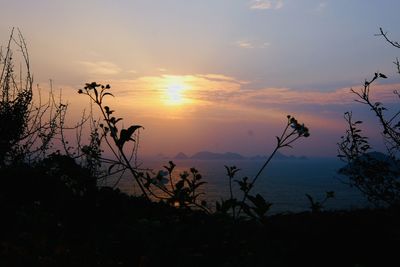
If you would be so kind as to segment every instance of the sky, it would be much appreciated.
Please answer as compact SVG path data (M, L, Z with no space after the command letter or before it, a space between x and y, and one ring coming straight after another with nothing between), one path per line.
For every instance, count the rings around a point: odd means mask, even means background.
M358 88L376 72L382 72L390 78L378 82L373 88L373 98L387 104L390 113L398 109L397 100L391 92L399 88L400 80L393 62L400 52L376 35L382 26L393 40L400 40L400 33L396 27L399 23L400 1L392 0L206 0L24 0L0 1L0 43L4 46L13 27L18 27L26 40L35 81L42 88L48 88L51 79L55 89L62 90L63 99L69 103L70 121L78 120L89 100L76 93L85 83L95 81L110 85L115 98L109 104L124 121L124 126L139 124L145 126L140 136L140 155L173 155L181 151L189 155L198 151L237 152L246 155L265 155L271 152L276 142L275 135L281 134L286 122L286 115L290 114L310 128L311 137L298 142L293 149L285 150L285 154L313 156L336 156L338 143L345 130L344 112L352 110L355 117L365 121L363 128L377 149L381 147L381 138L377 132L378 124L367 107L355 102L349 88Z

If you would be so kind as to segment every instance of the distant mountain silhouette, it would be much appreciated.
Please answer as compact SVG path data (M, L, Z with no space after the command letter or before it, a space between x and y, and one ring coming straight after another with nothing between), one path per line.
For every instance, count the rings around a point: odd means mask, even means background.
M179 160L189 159L189 157L185 154L182 152L180 152L173 158Z
M242 155L238 153L231 152L221 153L206 151L201 151L189 156L182 152L177 153L173 159L176 160L185 160L189 159L196 160L260 160L260 161L268 159L269 155L258 155L247 157ZM282 160L305 160L308 158L304 156L299 156L299 157L291 155L289 156L283 154L277 151L273 159Z
M288 156L287 156L283 154L278 151L274 156L274 159L283 160L305 160L308 158L304 156L297 157L292 155ZM255 156L249 157L250 160L266 160L269 156L270 155L266 155L260 156L262 155L257 155Z
M198 152L191 156L190 159L203 160L241 160L246 159L245 157L237 153L230 152L222 153L217 153L206 151L200 151L202 152Z
M219 153L207 151L201 151L196 153L189 157L189 156L182 152L177 153L174 158L176 160L184 160L188 159L199 160L265 160L270 156L268 155L259 155L248 157L246 157L238 153L230 152L223 153ZM285 155L279 152L277 152L274 157L274 159L281 160L303 160L308 159L304 156L297 157L292 155L288 156Z

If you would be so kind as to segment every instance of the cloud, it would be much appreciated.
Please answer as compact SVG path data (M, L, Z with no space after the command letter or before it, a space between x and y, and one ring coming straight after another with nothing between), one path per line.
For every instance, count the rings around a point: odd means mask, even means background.
M318 4L315 10L318 12L322 12L326 9L327 5L327 2L322 2L318 3Z
M253 0L250 5L250 9L266 10L267 9L279 9L283 7L283 0Z
M97 82L102 83L110 83L112 92L116 97L107 99L107 105L116 108L119 116L124 118L125 125L133 121L146 127L145 138L145 147L151 147L155 151L159 151L166 141L160 141L160 133L169 135L171 140L176 140L171 150L195 144L193 149L199 149L202 145L199 140L216 140L228 142L228 136L234 136L240 140L244 136L260 141L265 132L272 136L284 126L287 114L295 115L297 119L306 124L311 130L314 149L321 149L321 155L328 149L315 144L327 143L329 138L333 151L337 140L344 130L343 112L359 106L368 113L368 108L354 102L356 96L350 93L350 86L329 91L323 91L308 89L299 90L288 88L267 87L254 89L254 85L232 76L218 73L196 73L184 75L169 75L161 73L157 75L136 76L132 79L116 79ZM397 97L393 95L393 90L400 88L400 84L382 84L376 83L371 88L373 102L379 101L388 106L398 101ZM173 106L168 106L165 101L168 94L168 89L176 85L181 86L182 95L185 100L181 105ZM76 98L76 89L71 89L71 95ZM219 129L219 136L213 133L214 129ZM74 98L73 104L77 105ZM255 147L260 147L258 142ZM82 102L87 99L81 98ZM353 89L362 88L358 86ZM82 114L73 115L77 117ZM186 140L187 144L182 142Z
M237 79L236 78L220 74L214 74L170 75L165 74L150 76L143 76L132 79L107 81L117 90L116 94L124 97L147 98L156 98L163 94L167 88L174 85L178 85L184 87L185 97L195 100L202 100L212 102L215 96L219 95L224 98L233 92L239 91L241 87L248 83L248 82Z
M335 105L337 106L350 105L354 104L355 95L350 92L350 87L345 88L339 88L335 90L326 92L314 90L296 90L288 88L268 88L249 90L243 89L230 95L231 101L257 107L264 107L273 106L277 107L290 106L320 106ZM400 84L376 84L371 90L371 99L373 99L387 103L392 103L398 100L393 93L393 89L400 87Z
M133 79L119 80L106 80L112 87L112 91L120 108L124 107L128 110L134 108L137 116L156 118L178 118L182 119L207 118L213 118L217 120L235 120L240 119L257 121L271 119L280 121L283 115L294 114L306 118L318 125L328 127L330 123L339 129L342 125L342 115L344 111L360 106L354 100L358 98L350 92L350 86L328 91L323 91L312 89L299 89L271 87L256 88L248 81L244 81L231 76L215 73L206 73L204 74L174 75L163 74L148 76L141 76ZM371 88L371 100L381 102L388 107L395 105L399 99L393 95L393 90L400 88L400 84L382 84L376 83ZM168 110L169 89L176 86L181 88L179 92L182 96L182 104ZM362 85L353 89L361 89Z
M107 61L81 61L78 63L85 67L87 72L93 75L114 75L118 74L123 70L115 64L111 62Z
M231 76L217 73L195 73L187 75L170 75L162 74L158 75L140 76L133 79L98 81L100 83L109 83L115 98L107 98L107 104L117 109L119 116L125 118L124 122L128 123L131 119L146 126L146 137L150 131L156 132L153 137L148 137L149 142L159 142L159 132L168 132L172 131L176 134L183 132L190 131L193 136L189 138L195 143L202 135L200 129L212 128L213 125L221 128L221 132L230 133L226 125L250 125L242 131L249 129L259 131L263 128L266 132L277 131L283 126L287 114L294 115L312 129L312 136L316 143L327 139L327 135L336 138L342 134L345 126L343 119L343 112L359 107L368 113L368 108L360 104L355 103L356 96L350 93L350 86L329 91L321 91L309 89L298 90L290 88L269 87L253 89L254 85ZM383 103L388 107L393 106L399 99L393 95L393 90L400 88L400 84L381 84L377 83L371 87L372 99ZM184 100L181 105L171 106L166 103L168 99L168 89L177 85L181 86L181 92ZM254 125L265 125L260 128L254 128ZM251 137L258 138L260 134ZM335 145L336 141L332 141L332 145ZM360 86L353 89L363 88ZM225 140L223 136L220 140Z
M257 42L252 42L244 40L240 40L240 41L235 42L235 45L240 48L246 49L261 48L265 48L269 46L270 46L270 44L269 42L265 42L261 44L255 43Z
M254 45L251 43L247 41L238 41L237 40L236 45L241 48L250 49L254 48Z
M211 81L223 81L235 83L244 85L245 84L249 83L249 82L241 80L238 79L230 76L228 76L221 74L197 74L195 76L204 78Z
M190 99L191 103L198 104L203 103L214 104L227 103L247 107L262 108L300 107L341 106L354 104L355 95L350 93L350 86L343 88L337 88L336 90L324 91L309 89L296 90L298 89L270 87L253 89L248 88L250 82L238 79L227 75L212 73L206 74L172 75L165 74L150 76L143 76L128 80L120 80L108 81L115 88L119 88L117 94L126 97L159 99L168 87L175 85L183 86L185 98ZM371 99L385 103L393 103L398 100L393 94L393 90L400 88L400 84L375 84L371 89Z

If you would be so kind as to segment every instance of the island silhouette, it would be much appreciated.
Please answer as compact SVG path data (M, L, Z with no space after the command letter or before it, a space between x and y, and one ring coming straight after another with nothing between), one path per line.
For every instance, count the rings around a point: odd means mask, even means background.
M232 160L264 160L268 158L268 155L263 155L245 156L235 152L229 152L221 153L206 151L199 151L190 156L182 152L177 153L173 158L175 160ZM289 156L279 152L276 152L274 159L277 160L305 160L308 158L304 156L297 156L289 155Z

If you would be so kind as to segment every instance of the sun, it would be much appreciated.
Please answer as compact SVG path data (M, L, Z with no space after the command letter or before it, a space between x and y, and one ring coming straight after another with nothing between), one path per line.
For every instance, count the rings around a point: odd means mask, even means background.
M190 96L193 94L193 89L191 81L188 77L176 75L163 75L157 83L157 87L159 88L160 92L160 99L164 105L169 106L173 106L176 108L193 103L193 102Z
M184 92L186 88L185 87L183 84L179 84L175 83L173 84L168 84L165 89L165 100L166 104L171 105L181 105L185 103Z

